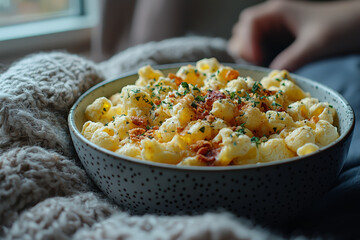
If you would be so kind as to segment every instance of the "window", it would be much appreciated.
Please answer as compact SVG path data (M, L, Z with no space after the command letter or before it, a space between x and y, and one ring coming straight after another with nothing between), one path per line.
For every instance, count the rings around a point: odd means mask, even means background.
M0 26L4 26L9 25L29 22L34 21L60 17L71 16L81 14L81 1L67 0L58 0L54 1L42 0L0 0Z
M70 45L80 44L85 41L90 41L90 31L95 25L97 21L98 15L97 11L98 9L96 0L0 0L0 59L10 55L18 55L22 53L28 53L40 50L44 50L56 48L65 48Z

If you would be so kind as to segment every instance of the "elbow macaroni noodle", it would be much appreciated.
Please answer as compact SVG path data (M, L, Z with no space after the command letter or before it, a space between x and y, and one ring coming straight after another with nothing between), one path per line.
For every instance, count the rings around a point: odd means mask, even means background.
M334 141L340 136L333 122L336 112L329 103L319 101L300 89L287 71L273 71L259 82L247 77L239 76L239 72L229 67L223 66L214 58L199 60L195 65L182 66L176 73L171 73L166 76L160 71L147 66L143 67L139 70L139 77L135 84L123 87L121 91L108 98L100 97L87 107L85 114L88 121L83 125L82 134L93 143L119 154L154 162L183 165L212 166L239 165L267 162L309 154Z

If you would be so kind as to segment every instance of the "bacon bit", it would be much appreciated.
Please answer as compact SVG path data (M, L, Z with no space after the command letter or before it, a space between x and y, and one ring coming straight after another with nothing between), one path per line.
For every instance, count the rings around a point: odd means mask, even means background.
M199 107L196 109L195 110L195 119L199 119L203 120L205 118L209 115L209 111L207 109L203 109Z
M208 149L204 147L202 148L200 148L197 153L197 157L198 157L200 161L202 161L206 163L210 166L213 166L215 161L216 161L216 158L220 151L220 148L212 149Z
M205 118L209 115L212 108L214 102L219 99L225 99L226 97L226 95L217 90L212 90L214 91L208 91L207 96L206 94L205 102L196 102L196 109L194 106L193 109L195 113L195 119L199 119L203 120ZM212 118L211 116L210 119Z
M234 70L231 70L227 72L225 76L225 80L228 81L238 78L240 75L238 71Z
M237 105L237 109L240 110L245 110L249 108L252 108L252 103L248 102L241 102L241 103Z
M148 137L153 138L154 136L155 130L157 129L151 129L147 131L144 133L145 138L146 137Z
M269 106L263 102L261 104L260 110L263 112L268 112L266 111L270 110Z
M155 137L154 136L155 131L159 129L159 126L155 125L148 130L147 131L143 128L135 128L130 130L129 133L130 139L135 142L136 142L140 141L146 137L151 138Z
M237 109L240 110L247 108L252 105L248 102L242 102L239 104L237 104Z
M176 131L178 134L182 133L185 128L183 127L178 127L176 130Z
M195 117L196 121L198 119L204 119L209 113L209 111L207 110L204 102L196 102L193 106L193 103L191 106L193 110L195 113Z
M216 119L215 118L213 115L208 115L205 117L207 121L212 122Z
M132 141L136 142L140 141L145 138L144 134L146 131L145 129L141 128L135 128L130 130L129 131L129 136Z
M157 105L160 105L161 104L161 100L157 99L156 98L153 102Z
M131 116L131 119L133 123L139 127L144 128L146 128L147 122L147 120L145 118L141 117Z
M204 147L202 147L198 149L197 154L200 155L204 156L212 149L210 147L206 146Z
M286 110L282 107L281 107L276 110L279 112L284 112Z
M168 78L173 79L175 79L175 83L178 87L183 81L183 80L182 78L177 76L173 73L169 73L168 76Z
M211 142L204 140L198 140L197 142L191 145L190 146L190 150L196 152L201 148L208 147L206 148L211 148L212 146Z
M212 164L216 161L216 157L220 151L220 148L214 148L214 146L211 142L204 140L200 140L195 143L191 145L190 146L190 150L191 150L195 152L199 160L204 162L208 164L209 165L214 165Z
M317 123L319 121L319 117L317 116L312 116L310 120L311 121L315 123Z
M214 90L212 91L208 91L206 100L213 102L211 104L215 101L221 99L225 99L226 97L226 95L218 90Z
M272 91L270 90L264 89L264 96L268 96L276 94L276 91Z
M173 94L169 94L169 98L170 97L172 98L176 96Z
M233 126L230 128L232 131L236 131L237 130L237 126Z

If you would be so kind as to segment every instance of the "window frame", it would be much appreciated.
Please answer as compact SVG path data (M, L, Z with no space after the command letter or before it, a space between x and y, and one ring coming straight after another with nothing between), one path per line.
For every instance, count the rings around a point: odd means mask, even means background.
M57 49L65 49L72 46L77 46L90 41L91 37L91 29L95 27L99 19L99 8L97 0L79 0L79 3L82 4L82 12L78 15L53 18L36 21L5 26L0 27L0 60L5 58L42 50Z

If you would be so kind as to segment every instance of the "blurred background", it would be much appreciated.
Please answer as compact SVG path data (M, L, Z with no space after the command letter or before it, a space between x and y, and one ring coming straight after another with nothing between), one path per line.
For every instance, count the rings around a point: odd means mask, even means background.
M171 37L187 35L203 35L217 37L229 38L234 24L238 19L239 13L246 7L263 2L262 0L198 0L194 1L188 0L52 0L0 0L0 64L7 64L25 55L39 51L60 50L65 50L71 53L76 53L97 61L105 60L117 52L132 46L150 41L156 41Z
M196 1L184 0L180 1L174 0L61 0L52 1L48 0L0 0L0 64L7 64L25 55L39 51L62 50L83 55L96 61L101 61L124 49L134 45L154 40L161 40L165 38L194 34L228 38L231 34L231 28L238 18L239 13L243 8L263 1L257 0L244 0L240 1L232 0L219 1L215 0L200 0ZM218 24L220 19L228 24Z
M99 8L96 0L58 0L54 1L46 0L0 0L0 63L6 64L27 54L42 51L47 51L55 49L60 49L75 53L90 54L90 48L91 32L98 23L99 15Z

